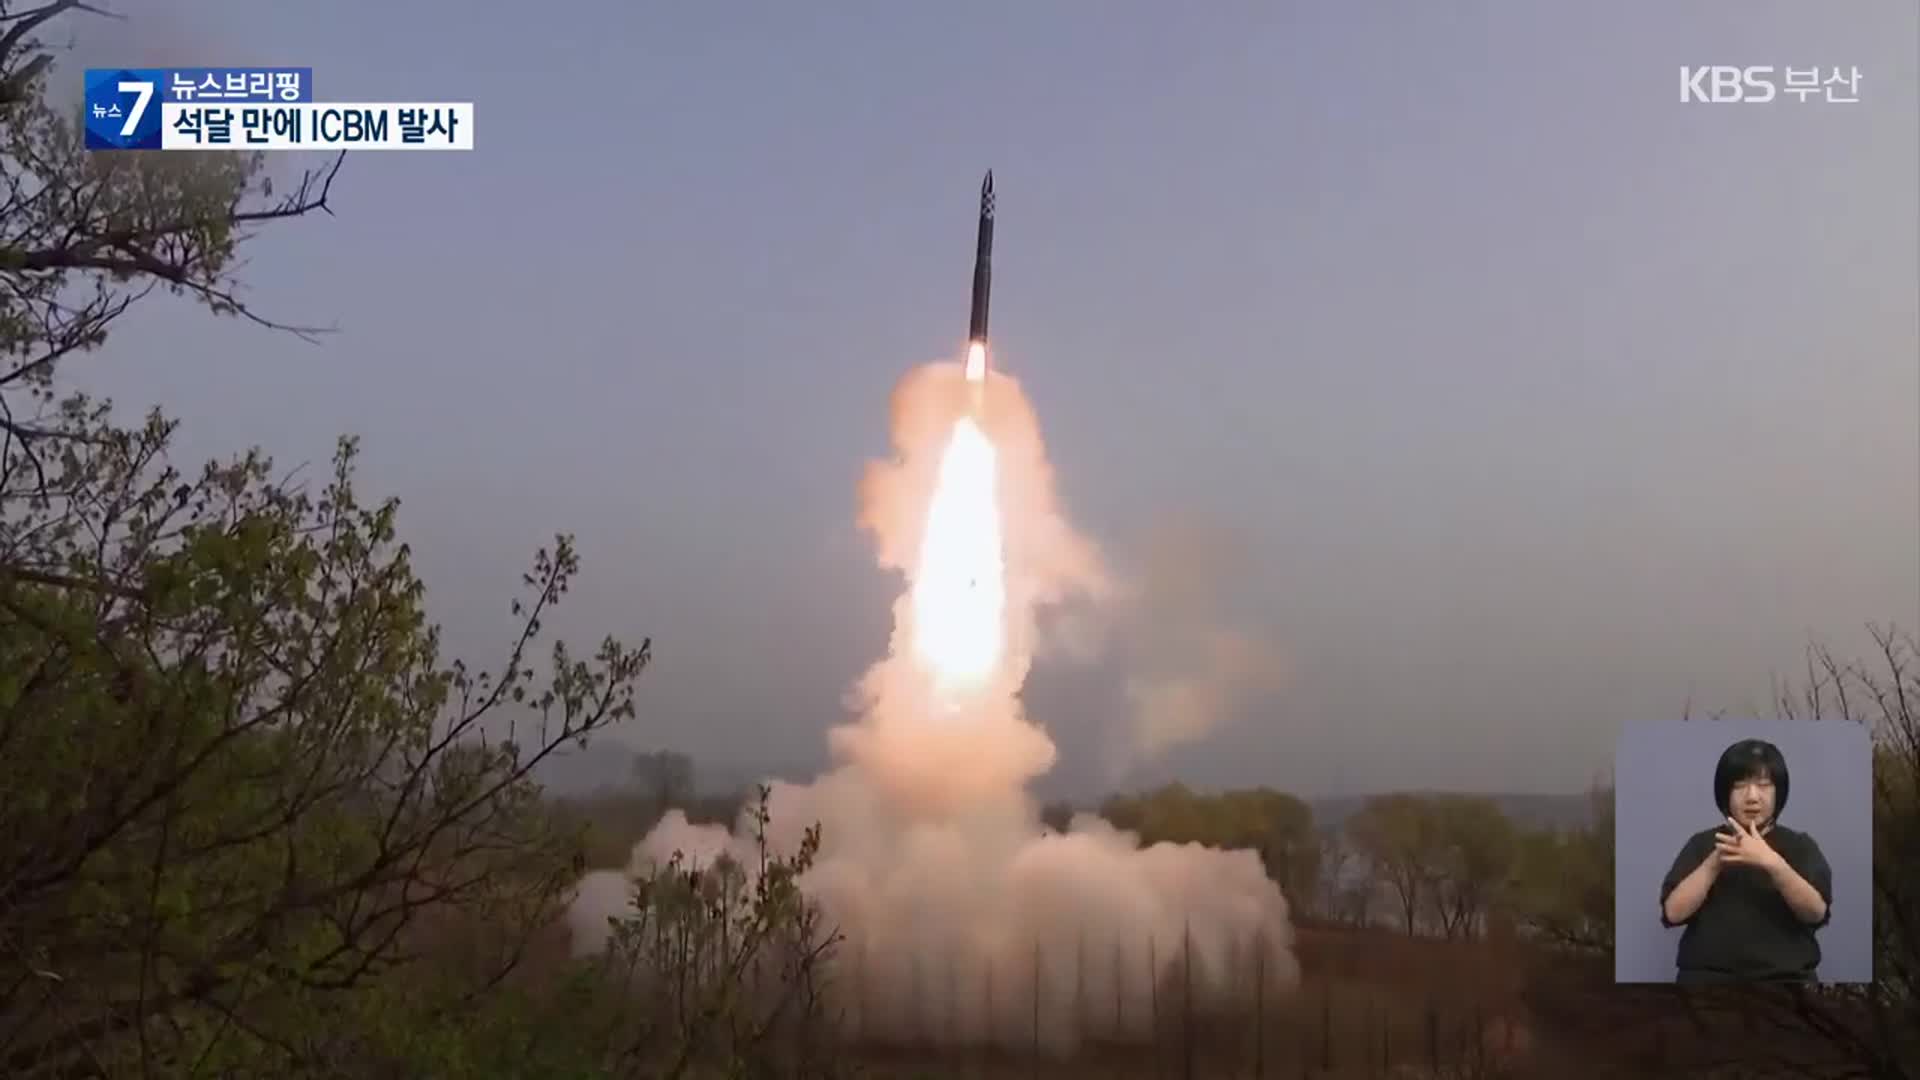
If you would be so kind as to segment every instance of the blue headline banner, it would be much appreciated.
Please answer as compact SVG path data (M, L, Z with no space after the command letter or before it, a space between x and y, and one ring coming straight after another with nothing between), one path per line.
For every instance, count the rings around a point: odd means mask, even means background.
M180 69L88 69L85 74L85 132L87 149L161 149L161 105L185 103L291 104L313 102L312 68L184 68Z

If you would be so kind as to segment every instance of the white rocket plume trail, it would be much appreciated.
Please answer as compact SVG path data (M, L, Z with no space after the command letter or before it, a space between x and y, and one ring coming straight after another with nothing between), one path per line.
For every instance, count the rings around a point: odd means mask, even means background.
M847 937L837 962L859 966L845 985L860 985L859 1022L867 1035L926 1033L926 1017L940 1017L945 1036L968 1042L1030 1039L1036 988L1043 1041L1060 1051L1080 1033L1082 996L1118 1010L1138 1035L1149 1016L1150 959L1166 970L1190 941L1196 1003L1244 989L1258 948L1266 985L1274 991L1295 979L1285 901L1253 852L1163 844L1141 849L1136 838L1083 814L1066 835L1047 835L1025 786L1055 762L1053 742L1024 716L1019 698L1036 642L1036 612L1076 595L1102 598L1110 589L1099 553L1064 519L1034 415L1017 382L1002 374L971 382L957 365L938 363L909 373L892 396L893 461L871 464L860 487L861 525L875 537L881 566L905 574L889 655L868 672L849 699L858 719L829 733L839 768L808 785L774 784L768 839L776 854L794 851L808 826L821 826L820 854L801 886ZM631 870L640 874L678 851L699 864L729 853L743 866L756 865L750 831L692 825L676 810L636 847ZM598 949L625 893L621 876L602 872L582 881L571 915L577 949Z

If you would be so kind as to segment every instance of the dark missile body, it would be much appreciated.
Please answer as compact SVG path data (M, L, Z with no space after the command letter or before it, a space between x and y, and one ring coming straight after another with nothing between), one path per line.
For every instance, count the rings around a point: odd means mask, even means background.
M973 275L969 334L969 342L985 345L988 337L988 318L991 282L991 256L993 237L995 202L992 173L990 169L986 174L982 185L978 223L976 257Z

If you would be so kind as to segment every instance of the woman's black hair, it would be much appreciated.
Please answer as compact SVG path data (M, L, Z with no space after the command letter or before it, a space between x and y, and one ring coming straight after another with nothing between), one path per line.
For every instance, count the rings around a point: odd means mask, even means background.
M1714 792L1716 809L1723 815L1727 812L1728 800L1735 784L1748 779L1764 777L1772 781L1775 791L1775 800L1772 816L1776 821L1788 801L1790 782L1787 764L1781 752L1775 745L1760 739L1747 739L1729 746L1721 755L1714 774Z

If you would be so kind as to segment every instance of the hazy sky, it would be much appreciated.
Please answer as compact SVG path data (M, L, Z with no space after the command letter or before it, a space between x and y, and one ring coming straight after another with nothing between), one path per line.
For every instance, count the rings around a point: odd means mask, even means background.
M1609 762L1621 721L1764 703L1771 671L1793 672L1810 636L1855 650L1868 620L1920 624L1920 323L1915 6L1908 0L1851 3L1149 4L565 4L543 22L529 5L181 0L117 24L77 19L67 80L86 62L311 65L322 101L465 100L478 104L474 153L354 156L334 192L337 215L277 229L250 248L251 299L273 317L341 327L321 348L171 303L149 305L69 379L181 416L191 460L260 443L285 462L323 463L336 433L364 436L366 485L396 495L450 644L474 658L498 654L517 577L533 548L559 528L578 533L586 574L558 627L578 638L655 636L657 660L625 739L735 765L816 765L846 688L884 648L894 593L854 525L854 485L865 460L885 451L885 399L899 372L961 346L978 175L991 165L1000 192L993 321L998 357L1035 399L1069 509L1124 567L1165 524L1190 519L1230 533L1250 556L1234 613L1273 634L1289 656L1291 683L1222 732L1133 778L1282 786L1308 795L1424 786L1574 791ZM1062 781L1089 788L1122 706L1112 665L1038 672L1029 701L1062 744ZM1680 105L1680 64L1859 66L1861 104Z

